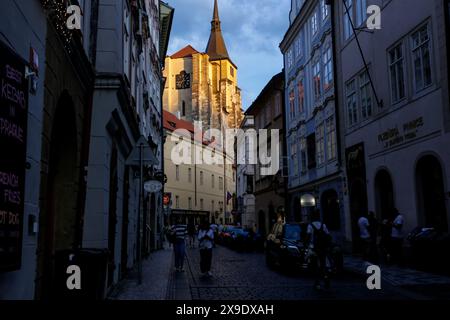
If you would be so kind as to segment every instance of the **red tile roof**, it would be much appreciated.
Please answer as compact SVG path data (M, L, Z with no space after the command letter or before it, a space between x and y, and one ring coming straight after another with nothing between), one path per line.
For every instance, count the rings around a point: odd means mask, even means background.
M164 109L163 116L164 128L171 131L174 131L178 129L183 129L187 130L192 133L194 133L194 127L193 123L183 120L179 119L173 114L165 110Z
M194 136L194 124L188 121L179 119L173 114L165 110L163 112L163 119L164 129L168 130L172 132L179 129L183 129L189 131L191 134L191 140ZM209 141L203 136L203 144L208 146L218 148L216 149L221 150L221 147L214 142L214 136L213 140ZM197 137L194 138L197 141L201 140ZM203 134L206 132L202 132Z
M171 58L174 59L189 57L192 57L193 54L199 53L199 51L198 51L190 45L189 45L172 55Z

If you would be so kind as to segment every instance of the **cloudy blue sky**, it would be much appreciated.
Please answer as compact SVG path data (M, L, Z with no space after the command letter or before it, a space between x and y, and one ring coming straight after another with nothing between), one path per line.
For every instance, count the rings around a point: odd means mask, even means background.
M279 49L279 45L289 25L288 17L290 8L290 0L219 0L219 11L222 24L222 30L230 56L239 69L238 79L242 92L244 109L248 108L268 81L283 68L283 59ZM175 16L170 41L168 54L172 54L189 44L201 52L205 51L210 32L210 23L212 19L214 0L165 0L171 6L175 8Z

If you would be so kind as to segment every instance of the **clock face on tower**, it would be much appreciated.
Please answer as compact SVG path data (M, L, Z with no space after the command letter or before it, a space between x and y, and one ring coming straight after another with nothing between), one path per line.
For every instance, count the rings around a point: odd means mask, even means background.
M181 71L180 74L176 75L176 89L178 90L182 89L186 89L190 88L191 85L190 80L190 74L185 72L186 71Z

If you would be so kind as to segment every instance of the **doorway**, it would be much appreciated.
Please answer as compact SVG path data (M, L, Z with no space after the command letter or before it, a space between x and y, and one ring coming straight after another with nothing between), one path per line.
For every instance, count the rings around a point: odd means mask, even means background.
M439 160L434 156L428 155L421 158L417 164L416 171L416 185L420 217L419 220L427 227L434 227L444 232L448 232L448 223L445 199L445 192L443 175L443 171Z
M394 192L393 185L390 173L384 169L378 172L375 178L376 205L377 212L376 216L382 220L389 219L391 214L395 207Z
M112 285L114 281L114 275L116 267L115 264L115 250L116 236L117 214L117 199L118 183L117 160L118 156L117 149L115 145L113 145L111 154L110 163L110 172L109 195L109 203L108 226L108 249L109 253L108 266L108 288Z
M341 227L341 222L340 209L338 195L336 191L332 189L322 192L321 201L321 205L323 216L323 221L330 231L340 231Z
M50 139L48 143L48 168L42 179L46 181L41 195L43 201L39 227L38 259L39 263L37 283L37 293L39 297L48 298L53 294L53 283L56 275L55 264L55 255L58 251L74 249L80 247L79 236L82 225L77 213L78 183L78 153L76 119L75 111L72 99L68 93L64 91L58 102L50 130Z
M124 175L123 190L123 205L122 228L121 252L121 279L125 278L127 274L128 250L128 237L129 215L129 199L130 177L130 170L128 166L126 166Z

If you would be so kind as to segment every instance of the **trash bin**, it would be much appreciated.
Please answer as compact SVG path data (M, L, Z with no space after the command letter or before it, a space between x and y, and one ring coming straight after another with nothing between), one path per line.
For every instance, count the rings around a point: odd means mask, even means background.
M64 250L56 252L55 257L55 273L53 289L54 298L59 299L84 300L102 300L106 298L107 284L108 260L108 250L104 249L80 249L78 250ZM81 289L70 289L67 284L68 280L72 273L68 273L69 266L78 266L80 271L80 277Z

